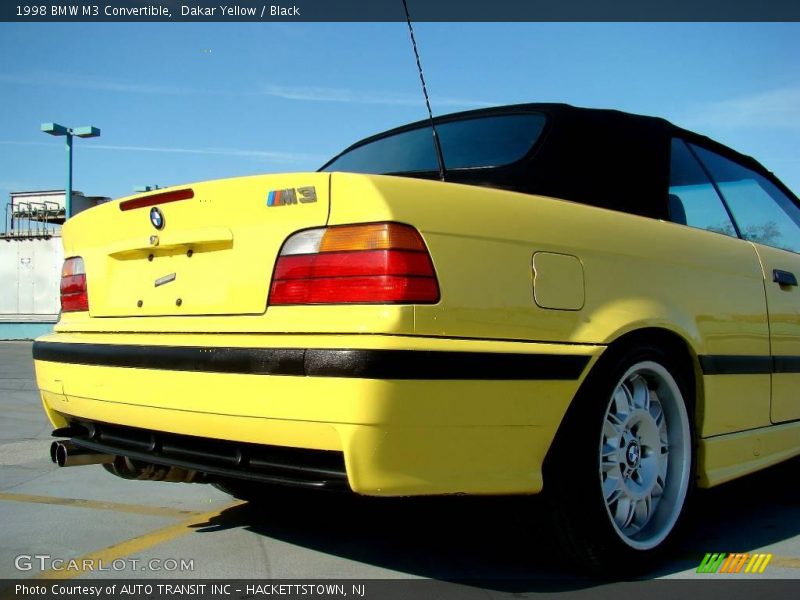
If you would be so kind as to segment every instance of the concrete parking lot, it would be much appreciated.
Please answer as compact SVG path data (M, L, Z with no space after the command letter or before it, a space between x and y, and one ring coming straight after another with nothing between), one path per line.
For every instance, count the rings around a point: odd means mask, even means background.
M584 585L554 549L555 543L537 498L483 499L470 498L372 499L316 493L288 493L256 507L235 500L208 485L124 481L108 474L99 466L57 468L48 458L51 428L42 411L35 385L29 342L0 342L0 457L0 578L105 577L188 578L351 578L364 579L427 578L451 581L469 579L486 589L534 591L544 582L559 582L571 590ZM774 555L766 571L757 577L800 579L800 462L792 461L767 471L697 495L685 536L673 557L650 573L650 578L696 578L695 569L706 552L766 552ZM101 564L108 570L94 571L82 567ZM72 558L80 568L65 570Z

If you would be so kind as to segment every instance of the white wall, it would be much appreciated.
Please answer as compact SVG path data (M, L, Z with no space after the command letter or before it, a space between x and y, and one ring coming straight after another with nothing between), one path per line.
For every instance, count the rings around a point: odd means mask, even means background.
M60 309L59 288L61 267L63 262L63 251L60 237L53 237L49 239L24 239L0 240L0 322L36 321L40 322L55 321Z

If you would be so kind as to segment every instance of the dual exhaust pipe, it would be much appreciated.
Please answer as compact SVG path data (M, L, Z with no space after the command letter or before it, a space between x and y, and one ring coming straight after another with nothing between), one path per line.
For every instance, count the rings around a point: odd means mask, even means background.
M193 483L203 483L207 481L206 476L198 471L177 467L154 464L132 460L127 457L93 451L79 446L69 440L53 441L50 447L51 461L61 467L101 464L111 473L124 479Z
M91 450L77 446L73 442L66 440L61 441L55 441L51 444L50 453L51 461L61 467L90 465L93 464L106 464L111 463L116 459L114 455L95 452Z

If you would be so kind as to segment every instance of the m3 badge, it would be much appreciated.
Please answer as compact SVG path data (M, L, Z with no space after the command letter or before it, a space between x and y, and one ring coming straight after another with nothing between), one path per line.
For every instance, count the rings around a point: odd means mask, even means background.
M288 205L292 205L300 203L313 203L317 201L317 196L315 186L304 186L306 187L291 188L269 191L267 195L266 206L268 207Z

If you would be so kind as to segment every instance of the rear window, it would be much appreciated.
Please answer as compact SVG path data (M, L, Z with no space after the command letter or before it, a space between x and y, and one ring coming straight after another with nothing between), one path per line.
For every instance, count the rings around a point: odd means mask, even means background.
M436 124L436 129L440 137L446 170L495 167L510 164L524 157L539 139L547 118L540 113L525 113L479 117ZM343 154L323 167L322 171L340 171L360 173L382 174L438 171L438 165L430 127L425 126L384 137L357 147Z

